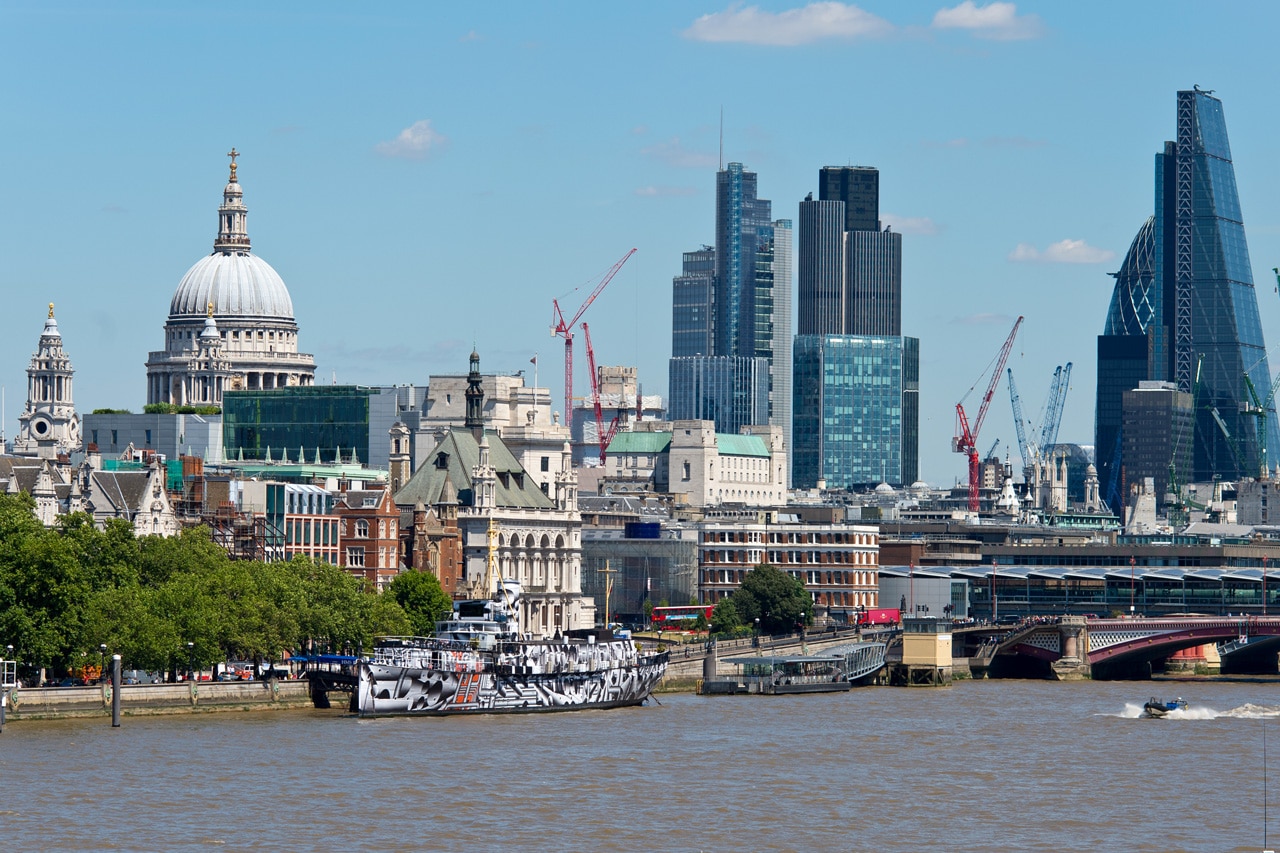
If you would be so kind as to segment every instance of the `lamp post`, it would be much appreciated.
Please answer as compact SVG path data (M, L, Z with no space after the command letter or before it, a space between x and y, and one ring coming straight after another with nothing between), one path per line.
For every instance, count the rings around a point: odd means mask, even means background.
M1262 614L1265 618L1267 610L1267 578L1268 558L1265 554L1262 558Z
M99 646L100 654L99 679L100 683L104 679L106 674L105 669L105 660L107 649L107 645L104 643Z
M194 676L194 642L187 642L188 658L188 663L187 680L193 680Z
M754 620L753 647L759 648L760 644L760 621L759 617L755 617Z
M1135 608L1134 603L1136 583L1136 560L1134 556L1130 556L1131 578L1130 611L1131 619L1135 614Z
M992 564L992 583L991 596L992 602L991 606L992 622L994 625L998 620L998 603L997 586L998 560L993 559Z

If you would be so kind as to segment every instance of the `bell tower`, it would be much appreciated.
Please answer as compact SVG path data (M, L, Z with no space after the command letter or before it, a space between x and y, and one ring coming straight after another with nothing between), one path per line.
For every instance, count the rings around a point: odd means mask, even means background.
M72 383L74 370L62 347L62 341L54 313L54 305L50 302L47 318L40 338L37 352L33 354L28 370L28 390L26 406L19 418L19 431L14 443L15 455L50 458L79 449L81 445L80 422L74 407Z

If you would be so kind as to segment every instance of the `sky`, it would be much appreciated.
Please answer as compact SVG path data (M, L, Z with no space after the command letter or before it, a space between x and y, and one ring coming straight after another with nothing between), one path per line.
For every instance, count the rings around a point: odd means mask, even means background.
M881 219L903 233L903 331L921 339L921 476L939 487L965 480L965 458L950 451L958 401L974 419L1000 347L1018 315L1026 317L1010 357L1028 419L1038 424L1055 366L1074 363L1059 440L1092 445L1096 344L1121 258L1154 205L1154 155L1175 133L1175 92L1199 84L1223 99L1271 366L1280 366L1280 302L1271 268L1280 264L1274 51L1280 4L1254 2L896 3L702 2L437 4L0 2L0 156L7 189L0 208L0 384L6 388L3 433L12 439L24 401L25 371L51 301L75 372L76 406L142 409L147 352L161 348L170 297L188 268L211 251L231 147L236 147L253 251L280 272L292 295L302 350L316 355L318 382L425 385L430 373L462 373L474 345L486 371L531 370L561 400L563 345L550 334L553 298L571 310L630 248L638 249L587 312L598 363L637 365L645 394L666 394L673 279L683 252L713 241L715 172L722 157L755 171L775 218L794 218L823 165L865 165L881 170ZM1008 391L1002 380L977 441L1018 456ZM589 391L579 334L575 394Z

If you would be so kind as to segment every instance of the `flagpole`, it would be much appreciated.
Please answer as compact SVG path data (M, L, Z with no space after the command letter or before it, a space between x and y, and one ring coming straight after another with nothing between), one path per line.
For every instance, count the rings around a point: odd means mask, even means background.
M532 360L534 365L535 371L534 385L535 391L539 387L538 378L538 363L537 354L536 351Z

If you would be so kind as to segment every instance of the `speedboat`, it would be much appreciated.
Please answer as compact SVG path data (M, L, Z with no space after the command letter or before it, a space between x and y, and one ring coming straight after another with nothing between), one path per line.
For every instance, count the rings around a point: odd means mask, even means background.
M1163 718L1170 712L1176 710L1185 710L1187 706L1187 702L1180 697L1172 701L1165 701L1152 697L1144 704L1143 708L1144 716L1151 718Z

